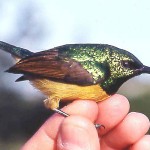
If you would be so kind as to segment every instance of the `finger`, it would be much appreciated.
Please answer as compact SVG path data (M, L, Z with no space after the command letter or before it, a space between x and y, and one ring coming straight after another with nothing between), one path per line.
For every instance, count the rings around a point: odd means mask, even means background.
M63 108L62 110L67 113L73 115L80 115L85 117L89 119L90 119L93 123L95 119L96 120L98 112L98 108L96 103L92 101L84 100L77 100L79 101L75 101L72 103ZM58 114L56 114L54 115L47 120L45 124L41 127L49 136L50 137L53 139L55 139L60 125L62 121L64 118L64 117Z
M95 121L97 117L98 113L98 107L96 102L89 100L77 100L73 102L68 105L62 109L62 110L71 115L81 115L85 117L86 117L92 121Z
M105 101L103 101L98 104L99 108L99 113L98 118L96 122L97 123L101 124L105 126L105 129L103 130L99 130L99 134L102 135L106 134L107 133L111 130L122 121L127 114L129 110L129 103L127 99L125 97L118 94L116 94L112 96Z
M106 143L107 146L118 149L123 149L130 146L131 145L138 141L141 137L145 135L145 134L149 129L149 122L148 118L144 115L140 113L135 113L131 112L133 113L128 114L122 122L115 128L103 137L103 138L102 142Z
M26 150L30 149L34 150L38 150L37 148L41 149L41 148L45 150L54 149L56 145L55 141L58 133L59 127L64 118L64 117L58 114L54 114L56 115L51 116L41 127L37 132L38 133L34 134L32 138L23 146L22 150ZM84 100L78 100L80 101L75 101L67 106L63 108L63 112L64 111L69 114L80 115L86 117L90 120L92 121L96 120L98 112L98 108L96 103L92 101Z
M150 135L146 135L143 137L132 146L131 147L129 150L143 150L141 149L146 150L150 150Z
M22 150L42 150L40 149L47 150L54 150L55 146L55 142L52 138L48 136L44 130L40 129L33 135L33 137L26 142L21 149Z
M60 127L60 130L58 135L57 144L57 149L60 150L89 150L87 149L96 150L100 150L99 143L99 139L95 127L92 122L88 119L84 117L78 116L72 116L65 118L62 123Z

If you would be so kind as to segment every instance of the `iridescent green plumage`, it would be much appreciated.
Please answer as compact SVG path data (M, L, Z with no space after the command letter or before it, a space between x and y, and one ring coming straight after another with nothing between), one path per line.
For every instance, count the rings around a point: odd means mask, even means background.
M108 57L108 55L106 55L105 49L101 46L100 48L99 45L92 45L94 44L88 45L81 44L79 45L65 45L69 47L68 48L69 49L65 49L67 48L66 46L63 50L60 50L60 53L63 53L63 55L68 57L77 61L82 65L84 69L88 70L89 73L91 73L95 81L93 82L97 83L95 82L101 78L102 79L106 78L105 77L105 66L103 65Z
M91 74L94 80L93 84L95 84L99 81L100 86L104 88L109 94L115 93L121 85L124 82L130 78L138 74L139 73L135 73L135 69L140 69L143 65L135 56L127 51L118 48L110 45L102 44L76 44L74 45L67 45L60 47L59 47L61 55L63 55L70 58L75 60L80 63L83 67L85 69ZM132 68L130 68L123 66L123 62L127 62L132 63Z

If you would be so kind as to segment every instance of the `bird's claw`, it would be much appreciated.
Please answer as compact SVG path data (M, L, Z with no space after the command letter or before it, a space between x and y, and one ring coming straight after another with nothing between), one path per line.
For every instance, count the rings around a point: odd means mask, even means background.
M98 129L100 129L102 126L105 130L105 126L101 124L95 124L95 128Z

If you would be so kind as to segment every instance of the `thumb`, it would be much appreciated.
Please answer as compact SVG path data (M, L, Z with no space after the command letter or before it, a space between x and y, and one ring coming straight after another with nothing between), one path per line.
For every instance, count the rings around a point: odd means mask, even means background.
M94 125L91 121L84 117L78 116L70 116L66 118L65 118L60 127L60 130L58 135L57 144L57 150L96 150L100 149L99 142L98 134L97 133L96 129Z

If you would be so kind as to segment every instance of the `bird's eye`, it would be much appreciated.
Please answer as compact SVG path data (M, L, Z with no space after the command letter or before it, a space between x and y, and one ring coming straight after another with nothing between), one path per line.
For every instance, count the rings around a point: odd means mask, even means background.
M138 69L142 66L138 64L131 61L126 61L128 60L124 61L121 62L123 67L131 69Z
M130 68L129 65L129 61L122 61L122 66L126 68Z

